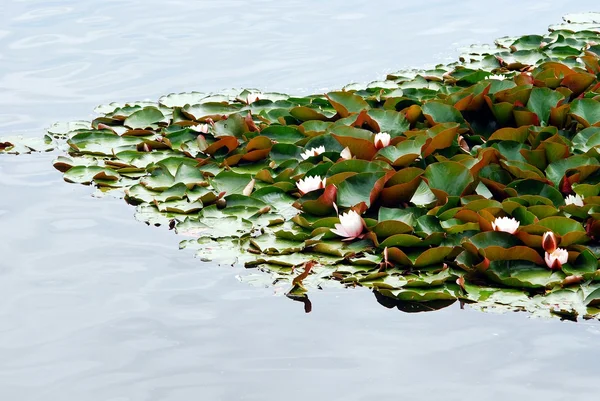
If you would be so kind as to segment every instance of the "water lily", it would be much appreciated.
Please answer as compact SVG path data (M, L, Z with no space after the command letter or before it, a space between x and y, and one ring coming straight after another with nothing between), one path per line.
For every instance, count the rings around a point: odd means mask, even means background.
M299 180L296 185L302 195L312 191L325 188L326 184L326 178L322 178L318 176L309 176Z
M554 233L550 231L544 233L542 240L542 246L545 251L550 253L554 252L557 248L558 243L556 237Z
M339 215L340 224L335 224L335 228L330 231L344 238L344 240L351 240L361 236L364 227L364 223L360 215L354 210L351 210L343 214Z
M568 259L568 253L565 249L561 248L556 248L552 253L546 252L545 255L545 261L547 265L550 269L560 269L564 263L567 263Z
M209 132L209 124L197 124L199 125L191 126L190 128L191 130L202 133L206 133L205 134Z
M520 224L520 222L515 219L511 217L501 217L497 218L492 223L492 228L496 231L500 231L509 233L514 234L517 230Z
M247 96L246 100L247 104L250 104L255 102L259 100L259 93L249 93Z
M374 138L374 144L376 148L376 149L380 149L389 145L391 140L391 136L387 133L383 132L381 133L377 133Z
M500 74L492 74L488 76L488 80L489 79L503 80L507 78L504 75Z
M349 148L347 147L345 147L340 154L340 157L345 160L349 160L352 159L352 155Z
M320 154L325 152L325 148L324 146L320 146L318 147L309 149L302 153L301 152L301 157L305 160L309 158L314 156L318 156Z
M578 206L583 206L583 197L579 196L581 195L575 194L577 195L568 195L565 199L566 206L567 205L571 205L572 204Z

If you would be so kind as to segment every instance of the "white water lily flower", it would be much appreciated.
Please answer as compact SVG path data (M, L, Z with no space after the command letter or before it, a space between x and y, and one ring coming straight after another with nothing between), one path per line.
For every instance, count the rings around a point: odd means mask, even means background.
M330 230L335 234L342 237L346 240L351 240L356 238L360 236L363 230L364 226L363 220L359 214L355 210L351 210L343 214L339 215L340 224L335 224L335 228Z
M560 269L563 264L567 263L568 259L568 253L565 249L561 248L557 248L551 253L545 252L545 261L547 265L550 269Z
M246 100L247 104L250 104L255 102L259 100L259 95L262 95L258 93L249 93Z
M515 219L511 217L501 217L497 218L492 223L492 228L496 231L500 231L509 233L514 234L517 230L520 224L520 222Z
M191 126L190 128L191 130L202 133L208 133L209 129L209 124L197 124L199 125Z
M376 148L376 149L380 149L389 145L391 140L391 136L387 133L383 132L381 133L377 133L374 138L374 144Z
M345 160L349 160L352 159L352 155L349 148L347 147L345 147L340 154L340 157Z
M305 160L309 158L314 156L318 156L320 154L325 152L325 148L324 146L320 146L316 148L314 148L308 149L308 150L302 153L301 152L301 157Z
M583 197L579 196L581 195L575 194L577 195L568 195L565 199L566 206L572 204L578 206L583 206Z
M488 79L505 80L506 78L506 76L505 75L497 74L493 74L488 76Z
M297 183L297 187L302 195L312 191L325 188L326 184L326 178L322 178L318 176L313 176L311 177L305 177L304 179L300 179Z

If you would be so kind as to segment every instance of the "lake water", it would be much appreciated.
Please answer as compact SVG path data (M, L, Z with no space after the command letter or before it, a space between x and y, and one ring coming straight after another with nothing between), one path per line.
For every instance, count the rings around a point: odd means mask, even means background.
M190 252L178 250L179 238L167 230L147 227L133 219L133 208L114 198L93 199L90 187L66 184L50 164L56 153L0 157L0 399L24 401L268 400L503 400L515 396L532 401L591 400L597 396L596 369L600 354L600 324L593 322L574 323L532 319L523 314L487 314L454 305L438 312L410 314L382 307L367 289L311 291L312 313L304 313L303 305L266 288L238 281L243 269L219 267L194 259ZM418 2L337 0L243 1L92 0L80 1L3 0L0 30L0 135L40 136L52 122L91 118L95 105L115 101L154 99L171 91L216 91L231 87L249 87L299 94L322 92L348 83L375 80L394 70L454 60L459 46L490 41L499 36L542 32L566 13L595 9L598 0L529 2L433 1Z

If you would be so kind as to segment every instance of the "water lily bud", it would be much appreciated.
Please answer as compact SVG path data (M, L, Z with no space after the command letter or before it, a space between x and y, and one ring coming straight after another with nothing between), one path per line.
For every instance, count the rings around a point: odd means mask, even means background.
M458 143L461 148L466 151L469 152L470 150L469 146L466 141L462 135L459 135L458 139Z
M577 195L568 195L565 199L565 201L566 205L570 205L572 204L580 207L584 205L583 202L583 197L580 197L582 196L575 194Z
M352 155L349 148L347 147L345 147L340 154L340 157L345 160L349 160L352 159Z
M256 126L256 125L252 116L251 112L248 112L246 116L245 115L244 120L250 132L256 132L260 131L260 128Z
M556 237L554 233L550 231L548 231L543 235L542 242L542 246L545 251L551 253L555 251L558 245Z
M255 179L251 179L250 181L244 189L243 188L242 194L246 196L250 196L253 190L255 183Z
M464 276L458 276L460 277L456 279L456 284L460 286L464 291L465 289L465 281Z
M335 225L335 229L330 229L333 233L342 237L346 240L354 239L360 236L362 232L364 227L364 223L360 215L354 210L351 210L345 213L344 213L339 216L340 223Z
M393 267L393 262L392 264L389 260L389 254L388 247L385 247L383 253L383 258L382 262L380 262L379 266L379 270L380 272L384 271L389 267Z
M309 158L314 156L318 156L320 154L325 152L325 148L324 146L320 146L318 147L309 149L302 153L301 152L301 157L305 160Z
M383 132L381 133L377 133L374 138L374 144L376 148L376 149L380 149L389 145L391 140L391 136L387 133Z
M584 277L580 275L570 275L572 276L568 276L563 280L562 285L565 286L576 284L577 284L583 281L584 279Z
M550 269L558 269L562 268L562 265L568 261L568 253L565 249L561 248L557 248L551 253L545 252L545 261L547 265Z
M257 212L257 215L262 215L267 213L271 211L271 207L270 206L266 206L262 208Z
M322 178L318 176L314 176L310 177L306 177L298 181L296 185L301 194L303 195L309 192L325 188L326 184L326 178Z
M501 217L497 218L492 223L492 228L496 231L500 231L509 233L514 234L517 230L520 224L520 222L515 219L511 217Z

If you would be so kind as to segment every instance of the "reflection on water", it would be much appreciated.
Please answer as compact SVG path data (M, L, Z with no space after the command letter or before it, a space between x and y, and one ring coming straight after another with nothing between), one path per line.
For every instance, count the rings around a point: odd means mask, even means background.
M367 290L332 290L311 292L312 313L304 314L305 305L273 296L273 289L240 284L236 278L247 271L201 263L185 251L177 251L178 238L167 230L147 228L133 219L130 207L117 198L92 199L90 188L65 184L51 165L52 153L16 157L0 156L0 395L3 400L269 400L273 399L362 400L397 398L400 393L406 399L501 400L517 393L530 400L592 399L596 392L593 375L600 329L597 324L534 320L518 314L491 315L460 308L458 302L434 313L407 314L381 307ZM579 1L576 5L554 0L535 5L509 0L499 9L484 9L479 2L431 1L420 8L400 2L318 1L152 1L37 1L12 1L2 5L5 18L0 29L0 135L17 134L36 136L55 120L88 119L94 106L104 102L151 98L173 91L218 90L228 87L252 87L300 94L338 87L352 81L370 81L402 66L418 66L455 57L455 47L504 35L541 32L565 13L594 8L595 1Z

